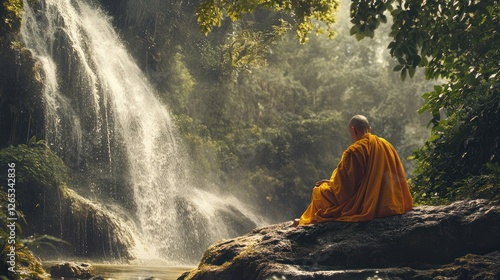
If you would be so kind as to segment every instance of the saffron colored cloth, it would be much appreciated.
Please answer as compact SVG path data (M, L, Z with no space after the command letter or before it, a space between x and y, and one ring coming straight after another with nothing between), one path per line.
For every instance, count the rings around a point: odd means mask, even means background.
M312 201L300 219L299 225L311 224L329 221L342 221L351 222L368 221L378 217L383 217L398 214L402 214L412 209L413 201L401 161L395 149L389 142L370 133L367 134L347 148L343 154L340 162L333 172L330 180L314 188L312 194Z

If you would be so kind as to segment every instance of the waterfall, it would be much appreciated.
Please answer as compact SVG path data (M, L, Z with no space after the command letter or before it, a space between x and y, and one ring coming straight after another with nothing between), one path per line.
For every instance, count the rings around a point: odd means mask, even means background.
M97 202L117 206L107 208L126 213L136 226L134 234L141 240L134 249L137 258L156 258L179 263L197 261L206 247L216 240L242 233L263 222L240 201L234 197L222 195L216 191L209 192L199 187L209 183L203 178L191 178L191 164L188 160L171 115L166 107L157 99L155 90L129 54L111 24L111 18L95 4L80 0L45 0L31 8L28 1L24 2L25 12L21 34L25 44L39 62L40 74L45 89L44 98L46 114L46 140L54 151L60 156L76 175L79 183L76 187L80 194Z

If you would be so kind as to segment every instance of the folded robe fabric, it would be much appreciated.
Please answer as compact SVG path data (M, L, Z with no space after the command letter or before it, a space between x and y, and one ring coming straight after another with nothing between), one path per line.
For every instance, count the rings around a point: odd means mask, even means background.
M300 218L299 225L303 225L328 221L345 221L349 222L368 221L378 217L382 217L405 213L412 209L413 201L400 158L392 145L387 141L368 132L367 134L347 148L343 154L340 162L333 172L330 180L314 188L312 194L312 200L309 206Z

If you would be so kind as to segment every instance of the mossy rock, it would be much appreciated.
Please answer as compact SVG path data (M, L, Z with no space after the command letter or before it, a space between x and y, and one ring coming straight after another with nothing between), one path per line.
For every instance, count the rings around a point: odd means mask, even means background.
M43 279L48 279L48 274L43 268L41 263L36 259L31 251L25 247L20 249L16 253L18 262L16 262L17 268L17 275L15 275L21 279L30 279L34 280Z

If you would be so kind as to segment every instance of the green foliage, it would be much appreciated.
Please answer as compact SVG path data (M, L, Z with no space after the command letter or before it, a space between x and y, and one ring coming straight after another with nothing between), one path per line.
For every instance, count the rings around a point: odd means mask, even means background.
M21 188L35 184L42 184L50 188L60 188L64 186L68 178L66 167L60 158L51 151L43 140L37 140L36 137L32 137L27 144L22 144L15 147L13 146L0 150L0 165L5 167L2 172L2 178L8 178L6 173L10 164L15 164L15 181L12 183L16 186L14 194L9 191L9 196L7 195L5 186L0 184L0 203L5 206L13 201L9 200L13 194L18 196ZM69 244L58 238L46 235L38 236L27 236L23 235L22 225L26 225L26 221L23 213L18 210L14 210L17 218L15 221L15 244L10 241L14 235L11 234L11 230L7 225L13 221L7 218L7 212L4 207L0 214L0 245L1 251L0 274L9 275L11 279L45 279L45 272L40 262L36 259L28 248L41 247L49 247L54 249L56 244ZM16 274L8 273L7 255L10 251L15 251L16 257ZM16 207L20 207L17 201ZM10 246L15 246L14 250Z
M228 36L227 41L224 46L223 55L224 65L227 65L229 71L238 72L244 70L248 70L267 65L266 56L270 51L272 46L286 31L289 25L285 22L281 20L281 25L275 26L269 31L263 31L246 28L239 30Z
M274 211L280 211L286 216L297 215L296 211L302 211L310 196L310 190L314 182L319 178L329 177L333 167L338 160L339 154L331 153L325 151L341 151L346 145L348 136L341 132L345 126L338 114L325 113L321 115L312 115L306 118L298 116L289 115L280 120L276 120L276 126L256 125L240 127L226 136L227 150L221 151L226 155L232 155L221 158L225 171L237 187L230 190L234 193L239 193L243 190L248 191L260 207ZM300 207L290 207L290 205L297 205Z
M22 235L22 230L21 223L25 222L23 213L16 210L16 216L17 218L15 232L16 230L15 239L11 239L15 236L10 234L11 230L8 226L13 220L8 220L5 209L0 210L0 279L44 279L44 274L46 274L41 264L26 247L26 240L20 238ZM11 259L7 254L12 253L10 252L15 251L15 267L16 273L12 273L8 269L12 265L7 262ZM7 192L6 194L3 189L0 189L0 201L1 205L5 205L9 204Z
M417 73L415 79L403 83L391 70L393 66L387 63L389 56L383 45L369 41L357 43L355 38L347 36L343 26L338 26L342 29L334 41L323 40L315 35L307 45L301 45L290 35L269 46L273 54L266 57L267 67L253 67L239 73L237 80L231 79L217 91L204 91L204 95L211 95L220 102L217 110L220 114L217 120L226 120L216 125L208 121L214 115L191 103L203 115L177 119L182 132L189 141L192 153L198 162L202 162L213 170L219 168L228 192L249 196L254 205L266 212L272 211L278 218L299 216L309 202L311 189L316 180L329 178L343 151L351 143L346 125L351 115L362 112L371 119L376 133L390 140L397 148L403 158L410 155L412 150L420 146L427 136L425 125L429 119L421 118L415 113L422 104L419 92L432 89L431 83L423 81L422 73ZM411 172L411 166L405 161L405 167ZM376 54L384 54L381 58Z
M426 203L431 197L449 200L453 200L469 198L488 198L498 199L500 192L500 176L498 164L500 135L498 123L500 123L500 94L496 92L485 96L475 95L476 99L466 102L445 119L437 121L439 114L433 120L435 124L432 130L432 135L421 149L415 151L414 156L418 164L418 176L412 181L418 198Z
M254 0L236 1L214 0L204 0L197 9L198 22L203 33L207 34L211 31L213 27L221 27L224 17L228 17L233 21L239 20L246 14L255 12L258 7L267 9L274 12L287 14L290 18L289 19L296 27L297 36L301 42L306 42L310 33L315 30L320 33L323 32L323 27L318 24L316 20L326 25L326 29L330 37L334 36L333 26L336 20L335 15L339 7L339 1L335 0L283 1L262 1Z
M353 25L350 30L350 35L355 35L358 40L360 40L366 37L373 38L375 34L375 30L379 27L380 23L387 23L387 18L385 14L384 14L386 10L391 8L391 1L367 1L353 0L351 4L351 16Z
M420 53L431 58L425 68L427 77L432 78L441 77L447 79L446 83L423 95L426 101L420 112L429 111L433 117L431 121L432 134L423 148L415 152L419 175L415 178L414 183L417 195L425 201L433 196L442 199L454 200L468 198L498 198L500 193L500 184L498 175L500 130L498 124L500 120L499 68L500 54L497 47L500 43L500 37L498 33L498 17L500 9L497 1L465 2L459 0L438 5L432 11L440 17L431 20Z
M65 165L60 158L51 151L43 140L37 141L34 136L27 144L22 144L15 147L13 146L0 150L0 166L6 166L10 163L15 163L16 167L16 183L23 183L38 182L47 186L57 188L63 185L68 180L67 170ZM6 169L4 169L2 174L5 175ZM3 178L7 178L7 176L3 176Z
M175 114L184 114L187 107L187 103L189 102L189 98L192 93L196 83L194 78L191 74L185 62L185 58L181 51L181 47L178 47L178 51L170 57L170 60L163 70L166 74L166 78L162 79L160 85L168 89L168 94L165 93L160 96L170 107Z
M395 0L352 0L350 8L351 27L349 32L359 40L367 37L374 38L376 29L388 22L389 15L392 19L389 48L391 56L395 58L398 64L393 66L394 71L399 72L402 80L416 75L418 66L424 68L427 79L444 79L445 83L424 94L425 103L420 112L429 112L432 116L432 134L425 145L412 156L417 162L418 177L413 180L417 198L424 200L433 197L440 201L476 197L498 197L499 190L498 175L499 127L499 67L500 55L498 49L500 42L498 27L500 8L498 1L429 1L411 0L407 1ZM224 1L218 1L219 15L219 24L224 11L241 5L252 5L250 9L233 8L231 18L235 20L240 18L241 14L254 11L257 6L267 7L268 3L237 1L229 4ZM367 75L362 83L349 83L354 87L345 91L345 95L332 94L345 103L354 102L351 106L359 105L359 99L352 99L352 92L367 91L375 85ZM298 2L289 3L289 9L274 10L292 14L292 10L315 4L315 0L308 3ZM298 26L301 42L309 33L311 26L303 27L300 22L294 22ZM317 104L321 96L321 87L313 89L313 104ZM305 19L316 16L319 21L325 20L316 14L309 14ZM206 18L201 18L202 29L208 30L204 24ZM210 2L205 2L200 11L208 8ZM312 78L307 71L304 76L304 80ZM319 9L319 14L327 11Z

